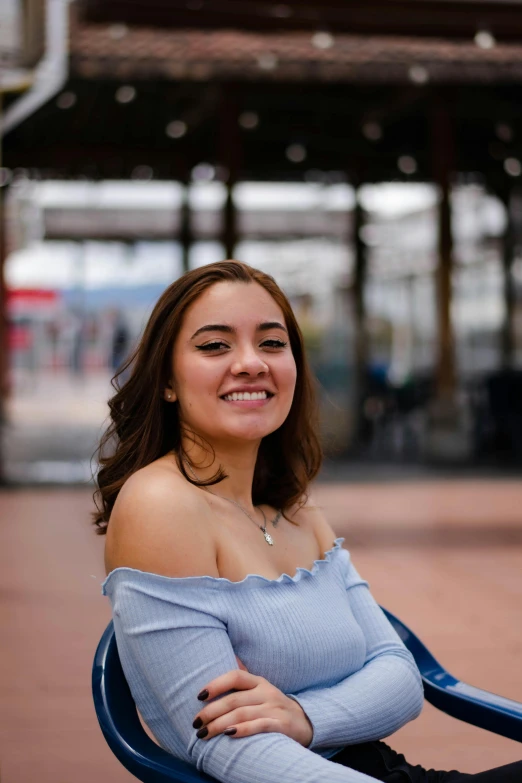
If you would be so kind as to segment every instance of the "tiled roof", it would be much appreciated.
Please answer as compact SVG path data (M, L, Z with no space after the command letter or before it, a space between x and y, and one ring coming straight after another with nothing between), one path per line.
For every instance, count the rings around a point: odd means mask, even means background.
M500 43L489 49L481 49L472 41L398 37L346 35L334 36L330 48L316 48L309 32L290 32L270 34L231 30L189 30L142 28L79 23L73 16L71 24L71 70L73 75L85 78L143 79L150 78L185 79L198 81L212 79L291 81L295 80L397 83L411 81L449 82L470 83L514 82L522 80L522 44Z

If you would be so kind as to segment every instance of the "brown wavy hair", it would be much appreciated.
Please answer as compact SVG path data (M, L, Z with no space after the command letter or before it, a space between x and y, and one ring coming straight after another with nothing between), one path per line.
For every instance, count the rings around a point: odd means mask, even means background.
M300 506L306 502L308 484L318 473L323 458L318 435L318 413L315 392L315 383L307 362L302 335L288 299L271 276L233 259L207 265L187 272L165 290L153 310L138 347L111 380L116 394L109 400L111 422L102 437L96 453L100 467L94 497L96 508L93 519L97 534L103 535L106 531L112 509L122 486L133 473L171 451L175 454L180 471L189 482L197 486L210 486L227 478L221 466L210 479L198 481L186 473L184 460L189 461L182 442L182 435L190 435L180 419L178 405L166 403L162 393L171 375L171 354L186 310L209 287L219 282L258 283L271 295L283 312L297 371L296 385L292 404L287 418L279 428L262 439L258 453L254 474L252 494L254 506L265 503L285 512L296 503Z

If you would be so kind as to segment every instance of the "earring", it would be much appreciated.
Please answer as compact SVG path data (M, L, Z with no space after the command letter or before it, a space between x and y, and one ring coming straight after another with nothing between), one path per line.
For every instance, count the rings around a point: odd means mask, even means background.
M171 395L170 391L167 395L168 400L170 400L172 395Z

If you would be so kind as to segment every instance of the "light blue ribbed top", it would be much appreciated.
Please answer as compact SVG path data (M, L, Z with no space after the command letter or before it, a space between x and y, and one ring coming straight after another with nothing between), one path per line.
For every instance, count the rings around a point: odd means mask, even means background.
M337 538L329 551L309 569L298 568L294 577L284 573L275 581L252 573L239 582L208 576L172 578L123 567L110 572L101 589L111 600L116 638L123 669L139 711L162 747L224 783L366 783L374 778L327 760L347 745L385 738L421 712L424 692L417 666L352 564L348 551L341 547L345 538ZM236 654L250 672L263 677L300 704L313 725L313 739L308 749L280 733L263 733L241 739L222 735L206 740L197 738L191 722L203 706L196 695L214 678L237 667Z

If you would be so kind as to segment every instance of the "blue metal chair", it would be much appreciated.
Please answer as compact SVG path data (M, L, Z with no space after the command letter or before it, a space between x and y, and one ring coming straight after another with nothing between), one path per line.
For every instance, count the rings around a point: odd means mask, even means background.
M214 779L163 750L148 737L141 724L120 663L112 621L102 636L95 655L92 677L93 696L96 712L103 734L112 751L120 761L136 778L145 783L217 783ZM383 610L401 638L414 657L421 673L426 699L437 708L456 718L522 743L522 704L463 683L447 673L410 629L389 611Z

